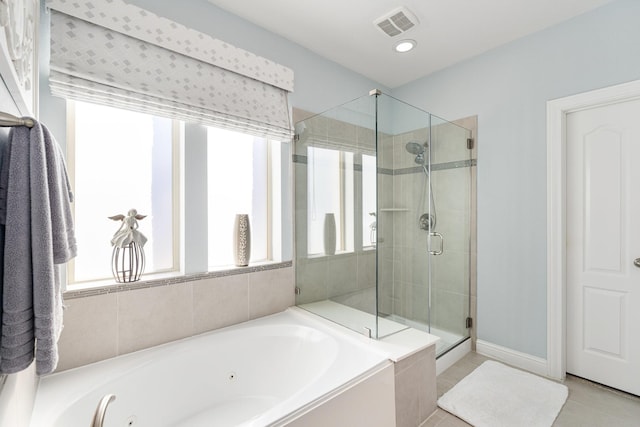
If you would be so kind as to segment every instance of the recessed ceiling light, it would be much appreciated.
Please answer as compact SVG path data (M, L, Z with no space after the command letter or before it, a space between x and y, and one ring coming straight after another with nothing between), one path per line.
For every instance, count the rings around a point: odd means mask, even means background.
M417 44L415 40L411 40L407 39L406 40L402 40L395 44L394 51L402 53L407 52L413 49Z

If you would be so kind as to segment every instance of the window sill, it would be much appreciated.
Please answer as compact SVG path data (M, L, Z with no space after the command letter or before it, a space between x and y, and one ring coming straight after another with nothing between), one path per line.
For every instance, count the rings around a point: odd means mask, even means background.
M212 271L192 274L168 273L151 274L143 277L141 281L126 283L118 283L111 280L106 280L91 282L87 282L75 285L70 285L63 295L65 300L134 290L162 286L171 285L212 278L251 273L290 267L293 265L292 261L285 261L283 262L263 262L253 263L246 267L239 267L231 266L217 267Z

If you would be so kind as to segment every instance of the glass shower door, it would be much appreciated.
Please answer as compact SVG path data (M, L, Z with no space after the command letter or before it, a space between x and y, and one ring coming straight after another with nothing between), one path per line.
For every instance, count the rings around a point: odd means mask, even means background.
M439 336L442 340L438 343L437 356L442 354L469 337L470 299L470 267L471 181L472 152L468 144L471 131L431 115L429 154L429 170L430 184L428 189L432 203L430 210L433 225L430 230L428 239L430 295L430 333Z

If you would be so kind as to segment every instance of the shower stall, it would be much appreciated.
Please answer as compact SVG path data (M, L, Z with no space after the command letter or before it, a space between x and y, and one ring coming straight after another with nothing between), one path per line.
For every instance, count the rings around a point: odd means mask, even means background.
M441 337L436 353L438 357L471 337L472 327L471 314L473 303L471 288L475 251L474 247L475 153L470 130L435 116L375 90L368 95L297 122L293 155L295 191L295 231L296 305L373 338L382 338L411 326Z

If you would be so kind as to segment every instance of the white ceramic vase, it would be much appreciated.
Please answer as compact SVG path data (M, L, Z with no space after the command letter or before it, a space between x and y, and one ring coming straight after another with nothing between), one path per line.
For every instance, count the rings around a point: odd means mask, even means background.
M248 214L237 214L235 218L234 227L234 261L236 266L248 266L251 252L251 238L249 218Z
M336 228L335 215L332 213L326 213L324 220L324 251L326 255L334 255L336 251Z

